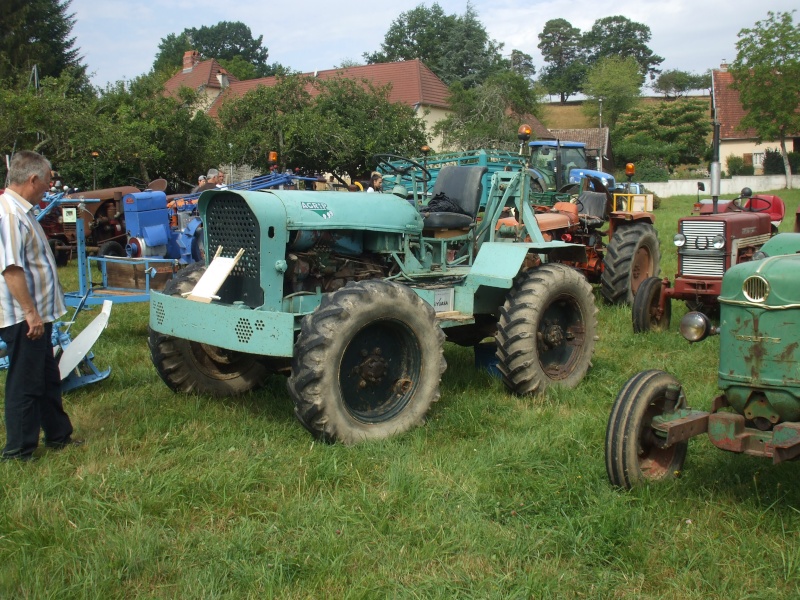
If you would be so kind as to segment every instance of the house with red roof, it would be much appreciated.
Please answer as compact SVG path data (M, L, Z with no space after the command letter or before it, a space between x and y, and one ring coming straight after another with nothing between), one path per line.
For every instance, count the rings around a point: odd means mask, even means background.
M199 92L201 99L197 109L208 112L214 103L222 93L226 89L233 83L239 83L238 79L229 73L214 59L200 61L199 51L188 51L184 54L182 70L169 79L164 85L166 93L171 96L175 96L180 88L186 87Z
M732 155L743 157L745 164L753 164L756 174L763 174L763 162L766 149L778 149L780 145L780 140L765 140L758 144L758 136L755 129L743 127L741 121L747 113L741 104L739 92L733 88L734 79L732 73L728 71L728 64L722 63L719 69L712 70L712 113L720 125L720 160L722 170L727 171L727 157ZM792 152L800 151L800 137L796 137L791 140L787 140L787 151Z
M376 87L391 85L389 99L412 107L425 124L427 132L431 132L434 124L449 115L448 88L433 72L418 59L414 60L375 64L318 71L302 75L321 79L346 78L369 81ZM275 86L278 78L270 77L241 81L229 74L213 59L200 62L197 51L187 51L184 56L183 70L168 80L165 85L167 93L174 94L183 86L201 91L204 99L202 107L211 116L216 118L222 105L230 99L241 97L249 91L259 86ZM530 123L537 138L553 139L551 133L535 118ZM441 140L431 137L429 144L437 151L443 150ZM317 93L314 88L308 87L309 94Z

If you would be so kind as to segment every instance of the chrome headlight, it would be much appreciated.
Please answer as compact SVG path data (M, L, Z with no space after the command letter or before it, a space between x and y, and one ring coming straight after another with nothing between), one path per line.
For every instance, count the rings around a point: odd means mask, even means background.
M768 255L764 252L761 250L759 250L754 253L752 261L753 260L762 260L768 257Z
M682 336L690 342L698 342L703 340L714 331L713 330L710 320L706 315L700 312L693 311L686 314L681 320L679 328Z
M717 234L712 240L712 247L715 249L723 249L725 246L725 238L721 235Z
M676 247L681 247L685 245L686 242L686 238L684 234L678 233L673 238L673 242Z

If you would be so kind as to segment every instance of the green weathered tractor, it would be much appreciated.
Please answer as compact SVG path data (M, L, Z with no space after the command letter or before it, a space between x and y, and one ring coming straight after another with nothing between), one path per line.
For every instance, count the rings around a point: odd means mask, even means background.
M689 312L681 321L681 333L691 342L701 341L709 335L720 335L718 385L722 393L712 400L710 412L688 409L682 385L674 376L659 370L643 371L631 378L620 391L612 409L606 434L606 467L611 484L627 488L640 480L668 478L679 473L686 458L688 439L706 433L713 444L724 450L770 458L775 463L800 457L800 377L797 370L800 357L800 289L796 274L800 265L800 234L780 234L764 244L753 260L735 265L723 275L720 298L720 324L716 328L702 312Z
M207 191L198 200L207 249L223 248L220 256L230 258L244 250L241 258L209 304L186 298L208 267L202 263L186 268L160 293L152 293L149 343L154 365L164 382L176 392L196 392L224 396L256 390L272 373L286 374L297 417L309 431L323 440L350 443L392 436L422 422L431 404L439 398L440 379L446 367L443 352L444 339L472 347L493 336L501 379L514 394L539 394L552 385L576 386L588 371L596 337L596 309L591 289L582 274L560 262L587 260L584 246L543 239L532 207L526 202L525 177L519 172L495 172L485 210L479 213L485 167L451 167L440 170L433 192L452 200L453 212L422 212L404 198L390 194L353 194L295 191ZM513 234L498 238L498 220L508 207L515 210L520 222Z

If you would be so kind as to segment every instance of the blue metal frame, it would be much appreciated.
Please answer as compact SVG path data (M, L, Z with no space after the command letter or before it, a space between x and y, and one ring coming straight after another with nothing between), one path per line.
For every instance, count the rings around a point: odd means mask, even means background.
M167 264L173 265L177 262L172 259L137 259L106 257L100 258L87 256L83 221L79 218L76 223L79 291L65 293L65 299L67 306L76 307L100 305L105 300L112 300L116 303L148 302L150 295L150 279L155 273L155 268L150 265ZM109 288L106 267L107 263L131 264L131 260L144 266L145 274L145 290L129 288ZM92 280L92 272L91 267L94 263L99 264L102 275L102 283L95 284Z

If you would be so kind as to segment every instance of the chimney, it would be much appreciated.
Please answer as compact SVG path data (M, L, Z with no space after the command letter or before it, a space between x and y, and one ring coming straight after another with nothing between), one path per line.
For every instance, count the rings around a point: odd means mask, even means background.
M723 72L727 72L728 70L728 66L729 66L726 60L724 58L720 66L720 71Z
M216 76L221 88L223 90L229 87L229 81L227 72L224 69L220 69Z
M199 61L200 56L198 51L191 50L185 52L183 58L183 73L190 72L193 68Z

